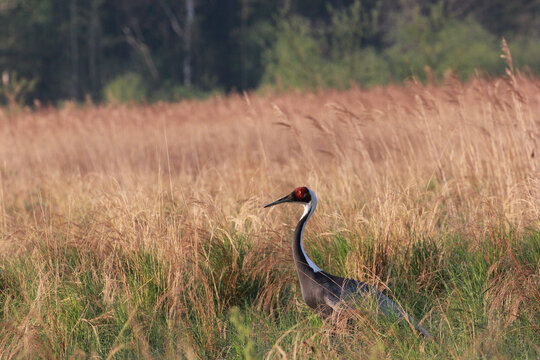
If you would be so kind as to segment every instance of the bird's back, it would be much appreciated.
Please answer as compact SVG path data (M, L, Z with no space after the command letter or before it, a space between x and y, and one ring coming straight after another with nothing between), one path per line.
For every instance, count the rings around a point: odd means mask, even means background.
M430 337L429 333L425 330L409 315L398 305L376 288L364 282L332 275L323 271L321 271L315 274L315 280L320 287L324 289L324 295L318 298L324 299L324 303L314 307L327 307L333 310L327 309L326 313L334 311L340 306L344 305L364 308L380 312L391 319L396 320L404 320L413 326L425 336Z

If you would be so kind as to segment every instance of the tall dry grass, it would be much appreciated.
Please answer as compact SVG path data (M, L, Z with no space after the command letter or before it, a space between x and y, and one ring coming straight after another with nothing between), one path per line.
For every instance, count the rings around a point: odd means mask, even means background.
M66 105L63 109L44 108L33 111L0 109L0 316L0 349L4 357L114 356L211 358L235 356L228 340L235 323L227 321L228 308L250 306L276 318L292 313L301 314L276 338L261 339L260 356L341 357L360 352L346 341L338 345L327 325L317 323L300 299L290 253L290 230L299 214L293 207L268 212L261 206L303 184L311 187L319 196L319 208L308 226L306 247L317 263L328 271L369 281L381 287L410 279L398 294L417 304L414 312L443 343L444 354L452 358L494 354L486 339L491 336L499 347L506 329L520 316L538 320L539 280L537 257L527 263L513 250L520 236L540 226L540 177L538 160L540 127L540 82L510 70L506 78L461 83L449 78L443 85L408 84L383 88L276 95L244 94L176 104L89 106ZM454 302L436 297L453 287L438 269L466 260L468 252L486 251L486 288L481 295L489 329L479 338L476 320L465 317L452 321ZM366 355L387 357L397 353L388 350L392 340L368 320L358 330ZM459 260L445 240L466 238ZM418 354L431 354L419 346Z

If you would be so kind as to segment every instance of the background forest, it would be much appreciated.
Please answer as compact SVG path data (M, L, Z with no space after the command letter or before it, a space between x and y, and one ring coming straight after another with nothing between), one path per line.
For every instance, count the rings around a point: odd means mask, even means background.
M188 97L200 97L210 93L242 91L271 86L279 89L296 88L348 88L353 82L361 87L402 81L413 76L422 80L435 81L446 76L459 76L463 81L473 73L497 75L504 71L504 62L499 59L501 36L507 39L517 68L536 74L540 73L540 2L536 0L453 0L445 1L423 0L342 0L338 1L316 0L180 0L111 0L0 0L0 71L1 77L0 103L58 103L63 100L122 101L139 101L176 100Z

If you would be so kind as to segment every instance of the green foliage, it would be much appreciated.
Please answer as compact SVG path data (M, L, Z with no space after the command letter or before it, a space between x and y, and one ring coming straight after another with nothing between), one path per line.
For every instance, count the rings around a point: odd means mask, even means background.
M389 65L385 59L373 47L367 47L348 54L344 54L343 56L330 62L326 68L326 83L328 87L345 88L353 83L362 86L369 86L385 84L390 80L389 71Z
M380 26L379 21L379 14L382 1L375 1L373 7L369 9L365 7L365 1L355 0L350 6L345 8L335 7L331 4L329 6L331 34L330 40L332 44L331 49L334 60L345 53L355 52L361 49L368 40L375 36Z
M236 335L238 340L238 344L234 347L236 351L236 358L239 358L247 360L256 359L255 350L255 346L254 342L251 337L251 329L250 325L246 323L246 317L241 313L239 308L233 307L230 311L230 320L231 324L236 331Z
M482 69L491 74L501 74L504 69L504 64L499 58L500 51L497 39L471 18L462 21L446 18L434 7L428 16L416 12L412 21L408 22L401 19L392 34L392 41L394 45L384 52L393 76L397 80L402 80L412 76L425 79L425 71L426 67L430 68L438 78L454 70L464 80L474 73L475 69Z
M152 101L179 101L187 99L197 99L202 100L207 98L221 93L222 91L216 88L212 91L203 91L197 88L193 87L187 87L183 85L179 85L166 83L156 90L152 91L149 100Z
M111 103L138 102L142 102L147 98L148 94L147 88L145 83L141 76L136 73L131 72L116 77L105 86L103 91L106 102Z
M309 20L301 17L292 17L291 19L281 22L278 28L277 39L272 48L267 54L267 65L264 77L263 82L267 84L277 84L278 87L286 89L291 87L300 88L309 88L313 89L323 85L322 73L324 65L319 46L316 39L311 34L311 29Z
M262 82L266 84L274 84L281 88L307 88L312 89L324 87L345 88L354 83L366 86L385 83L388 81L388 65L375 48L368 46L363 46L363 40L372 36L378 26L376 21L378 13L378 7L373 8L368 14L360 1L355 1L350 7L343 10L335 9L330 5L331 23L328 32L316 27L306 18L294 17L281 21L278 27L277 39L272 49L266 54L267 60L266 72Z
M315 39L306 32L304 26L295 29L295 25L285 24L286 31L280 32L268 65L264 80L266 84L274 84L283 89L291 88L312 89L328 87L345 88L354 83L366 86L384 83L388 80L387 72L389 67L373 48L367 48L348 53L330 60L326 59L322 56Z
M507 39L515 67L534 74L538 74L540 67L540 41L531 37L521 36L516 36Z
M330 19L330 29L323 39L323 48L328 48L329 57L325 69L326 86L342 88L354 83L364 86L383 84L389 81L388 70L388 65L376 48L368 44L370 39L376 37L381 25L379 23L379 15L382 2L375 0L370 8L365 2L356 0L347 8L335 8L329 5Z
M410 18L394 14L394 25L386 32L387 46L377 48L367 43L380 34L380 1L371 8L366 8L361 1L355 1L348 8L329 7L330 25L327 29L318 28L307 18L292 17L281 21L278 27L277 39L273 47L266 55L268 60L264 80L266 84L273 84L280 88L307 88L330 87L345 88L354 83L364 86L384 84L391 80L398 82L414 77L423 80L438 80L453 73L466 80L478 70L495 76L504 72L504 62L500 60L499 40L471 17L460 18L452 17L444 12L442 3L429 7L423 13L416 7L410 14ZM540 69L540 45L528 37L517 38L514 48L520 64L531 64L530 69Z
M187 99L197 99L202 100L221 93L217 88L212 91L204 91L194 87L187 87L182 85L174 84L170 82L166 82L162 85L153 87L146 83L143 77L134 72L130 72L117 77L107 84L104 90L103 98L108 103L139 103L148 101L152 102L159 101L179 101Z

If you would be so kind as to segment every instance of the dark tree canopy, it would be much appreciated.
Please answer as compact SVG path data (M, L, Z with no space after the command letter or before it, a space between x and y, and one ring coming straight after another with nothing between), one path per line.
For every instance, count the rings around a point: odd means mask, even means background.
M114 98L120 100L174 100L215 91L242 91L269 85L302 87L321 86L347 87L352 81L364 86L402 80L410 76L423 77L426 65L441 77L449 68L466 78L478 67L496 76L505 67L497 57L502 36L506 37L519 65L526 66L532 74L540 71L540 3L535 0L501 1L475 0L471 1L407 0L396 1L382 0L278 0L180 0L118 0L114 1L96 0L3 0L0 4L0 73L2 77L0 103L12 102L31 103L33 99L53 103L66 99L99 101Z

